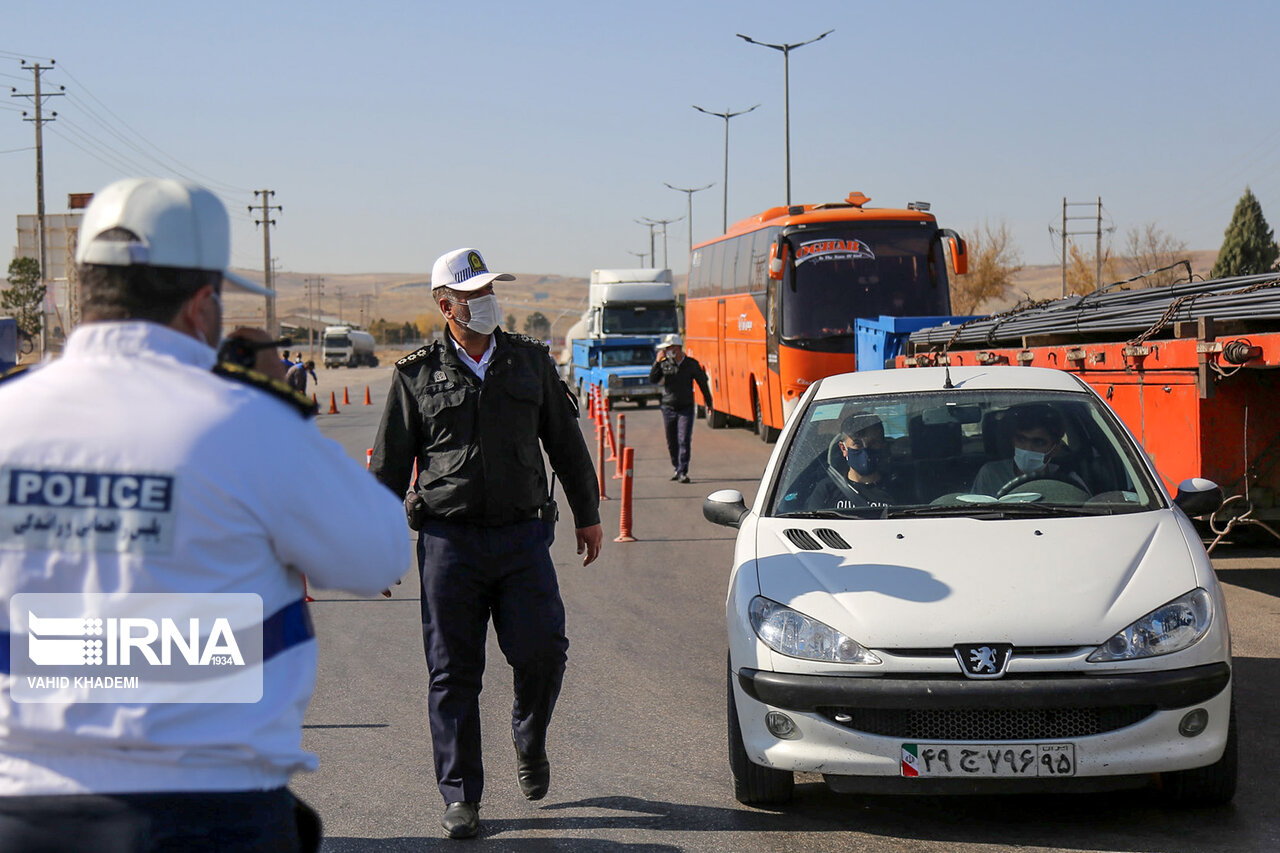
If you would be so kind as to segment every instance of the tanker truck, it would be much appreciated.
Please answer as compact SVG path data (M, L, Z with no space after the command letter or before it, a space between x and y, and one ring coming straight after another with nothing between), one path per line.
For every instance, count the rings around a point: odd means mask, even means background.
M343 325L325 327L322 340L322 357L325 368L345 366L356 367L363 365L378 366L378 360L374 354L375 340L368 332Z

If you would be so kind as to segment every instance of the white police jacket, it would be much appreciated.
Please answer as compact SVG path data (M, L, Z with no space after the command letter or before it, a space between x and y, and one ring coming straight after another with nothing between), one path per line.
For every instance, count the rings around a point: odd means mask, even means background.
M317 759L301 747L301 723L315 685L317 650L304 602L302 574L314 586L371 595L393 584L412 563L411 547L402 507L392 494L291 405L259 389L213 375L214 350L191 338L152 322L91 323L74 330L62 359L0 385L0 632L0 795L271 789L287 784L292 772L315 769ZM14 701L15 671L37 659L33 639L22 660L10 660L13 595L20 593L95 593L122 592L125 604L148 592L183 598L203 593L250 593L262 597L261 699L254 701L188 703L140 701ZM21 617L37 617L37 608L14 607Z

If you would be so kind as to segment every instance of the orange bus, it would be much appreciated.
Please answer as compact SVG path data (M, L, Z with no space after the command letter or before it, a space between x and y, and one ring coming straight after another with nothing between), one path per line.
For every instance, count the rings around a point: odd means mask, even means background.
M967 262L963 241L952 230L939 228L926 202L911 203L906 209L867 208L868 197L855 191L842 202L773 208L734 224L725 235L692 247L685 312L685 348L708 371L714 408L702 403L709 426L720 429L732 418L752 424L762 439L771 442L807 387L820 377L855 370L855 318L938 316L951 314L946 257L949 253L953 272L964 274Z

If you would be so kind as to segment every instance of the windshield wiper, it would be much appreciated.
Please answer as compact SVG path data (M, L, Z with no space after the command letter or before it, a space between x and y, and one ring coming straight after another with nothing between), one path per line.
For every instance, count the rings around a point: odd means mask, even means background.
M1015 502L985 502L963 505L943 505L906 508L892 511L887 516L892 518L909 517L943 517L952 516L982 519L1003 519L1013 517L1075 517L1081 515L1102 514L1080 507L1067 507L1059 505Z
M863 518L885 518L887 507L867 506L840 510L829 509L817 510L807 510L780 513L773 517L782 518L848 519Z

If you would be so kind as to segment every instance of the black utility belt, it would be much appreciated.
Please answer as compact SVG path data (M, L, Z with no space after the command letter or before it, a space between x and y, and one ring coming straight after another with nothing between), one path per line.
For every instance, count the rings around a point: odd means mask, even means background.
M499 519L480 519L461 517L440 517L430 516L426 511L425 505L420 498L414 500L416 493L411 492L405 501L407 518L411 529L419 531L426 522L434 522L490 528L502 527L534 520L554 524L558 519L558 508L555 500L550 500L540 508L525 513Z

